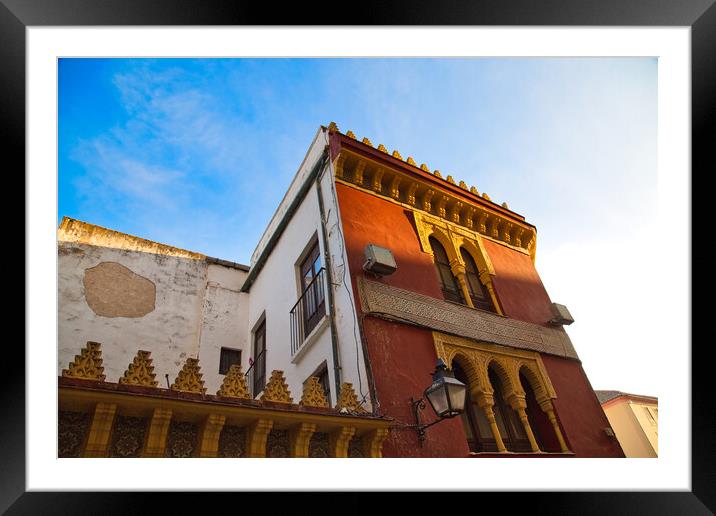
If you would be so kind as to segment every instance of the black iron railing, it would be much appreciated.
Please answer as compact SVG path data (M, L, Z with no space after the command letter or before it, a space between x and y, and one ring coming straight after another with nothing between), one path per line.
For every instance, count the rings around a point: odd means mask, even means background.
M294 355L299 350L305 339L311 332L326 313L325 304L325 269L321 268L314 278L305 289L295 305L290 312L291 340L291 354Z
M254 397L264 389L266 382L266 352L264 349L255 359L248 369L245 374L245 378L247 378L247 383L251 391L252 398Z

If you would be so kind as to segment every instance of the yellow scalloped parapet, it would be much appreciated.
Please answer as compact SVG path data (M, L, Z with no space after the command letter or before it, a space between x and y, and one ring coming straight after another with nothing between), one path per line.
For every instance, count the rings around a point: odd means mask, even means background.
M204 383L197 358L187 358L185 363L174 382L171 386L171 390L196 393L205 393L206 389Z
M360 405L356 394L351 383L343 383L341 386L341 393L336 405L336 410L341 411L342 409L346 409L350 412L360 413L364 413L367 411Z
M85 347L81 351L80 355L76 355L74 361L69 364L68 369L62 370L62 376L64 377L104 381L106 376L103 373L101 350L101 344L97 342L88 341Z
M139 350L134 358L132 362L119 380L120 384L136 385L143 386L156 387L158 383L155 378L154 369L152 362L151 353L148 351Z
M328 408L329 404L326 398L318 377L310 377L304 385L302 397L299 404L308 407L313 407Z
M282 403L293 403L293 401L282 371L278 370L273 370L270 378L264 390L261 400Z
M217 392L218 396L233 398L250 399L251 397L247 387L244 374L240 365L234 363L230 368L220 388Z
M442 175L439 170L434 170L433 175L438 178L446 180L449 184L458 186L462 189L476 195L480 195L475 187L468 187L465 181L461 181L457 182L452 175L448 175L445 179ZM406 159L403 158L398 150L393 150L392 155L383 144L379 144L377 150L381 151L409 164L418 167L413 157L410 156ZM335 123L331 122L328 127L329 130L339 132L340 131ZM367 137L363 137L362 143L367 145L373 147L372 143ZM348 138L357 139L354 133L349 130L345 134ZM419 168L426 172L430 172L430 170L424 162ZM490 197L482 193L482 197L487 200L491 201ZM508 210L507 203L503 203L502 206Z

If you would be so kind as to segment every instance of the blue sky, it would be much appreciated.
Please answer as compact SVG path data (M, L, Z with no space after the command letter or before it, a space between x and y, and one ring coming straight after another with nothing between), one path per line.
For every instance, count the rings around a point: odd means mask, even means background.
M580 331L576 323L569 330L581 355L584 348L575 338L575 330L596 348L599 337L588 323L608 299L602 275L584 274L591 268L610 268L609 278L635 289L626 298L649 295L651 282L640 253L653 229L656 212L657 58L480 58L464 59L65 59L59 61L59 121L58 222L64 215L142 237L245 264L291 180L320 124L335 121L339 127L393 149L478 188L500 204L504 201L538 227L537 267L553 300L568 305L576 320L586 320ZM629 383L605 380L594 387L629 390ZM648 390L650 386L637 383L631 390ZM640 338L635 332L624 339Z
M295 172L319 124L335 120L340 128L370 139L474 185L528 218L542 230L547 223L563 236L588 223L591 231L609 230L593 219L603 205L602 196L621 190L636 202L648 202L644 181L655 183L656 59L159 59L61 59L59 78L59 219L64 215L226 259L247 263L256 242ZM553 210L556 195L560 200L560 210Z

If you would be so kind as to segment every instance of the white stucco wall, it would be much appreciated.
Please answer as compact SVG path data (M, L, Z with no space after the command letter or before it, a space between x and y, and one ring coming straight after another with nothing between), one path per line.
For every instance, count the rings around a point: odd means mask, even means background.
M187 357L198 357L208 393L215 393L223 378L218 374L219 352L221 346L236 347L245 346L247 301L237 292L247 272L238 269L207 263L206 259L196 259L135 250L111 248L107 243L95 245L59 240L58 245L58 376L89 341L101 342L105 381L117 382L140 349L150 351L157 380L162 388L167 386L165 374L173 382ZM112 317L99 315L87 304L84 282L85 270L107 262L118 263L153 283L156 290L154 310L140 317Z
M317 236L324 268L326 246L322 233L317 188L314 182L250 288L249 328L254 328L265 312L267 356L266 371L268 376L274 368L283 371L295 402L300 399L303 383L325 360L328 368L332 407L336 402L336 388L330 323L319 324L320 330L301 351L298 360L291 353L290 311L301 295L297 265L309 243ZM354 308L351 302L352 290L343 284L343 271L346 261L331 169L327 169L320 178L331 257L339 359L341 382L352 383L359 399L369 394ZM320 131L311 146L287 194L276 213L284 213L311 169L320 157L326 142ZM275 217L263 237L252 258L252 264L256 261L263 247L278 224L279 217ZM369 411L371 406L368 400L364 406ZM326 309L328 310L328 298L326 294ZM347 271L344 278L349 281Z

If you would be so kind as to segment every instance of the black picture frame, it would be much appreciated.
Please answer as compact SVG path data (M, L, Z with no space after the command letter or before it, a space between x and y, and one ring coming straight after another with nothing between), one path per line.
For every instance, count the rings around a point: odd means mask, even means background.
M466 0L439 3L421 0L381 2L374 8L364 3L341 4L324 2L312 3L310 9L300 3L277 4L232 0L0 0L0 60L3 77L0 81L0 123L5 162L12 158L14 176L25 167L25 29L30 26L175 25L376 25L621 26L682 26L691 28L692 130L692 193L694 180L714 170L711 153L716 134L714 128L716 69L716 8L713 0ZM554 514L711 514L716 508L716 448L712 430L716 425L716 411L708 380L708 347L705 342L691 347L692 367L692 491L684 492L480 493L480 505L486 510L499 496L500 506ZM25 492L25 352L11 339L6 339L5 364L1 393L3 418L0 433L0 509L10 514L120 514L149 512L147 504L161 496L162 512L169 512L189 501L186 493L51 493ZM693 210L702 203L692 200L693 235L699 235L698 243L709 241L708 232L698 230L703 223ZM422 513L433 503L444 505L444 497L420 496ZM205 493L216 501L241 500L243 493L220 495ZM703 313L710 303L692 303L693 313ZM343 495L342 504L353 499L366 501L358 493ZM245 497L237 509L250 510ZM298 503L306 498L295 492L292 499ZM692 283L694 292L707 287ZM702 263L694 258L693 265Z

